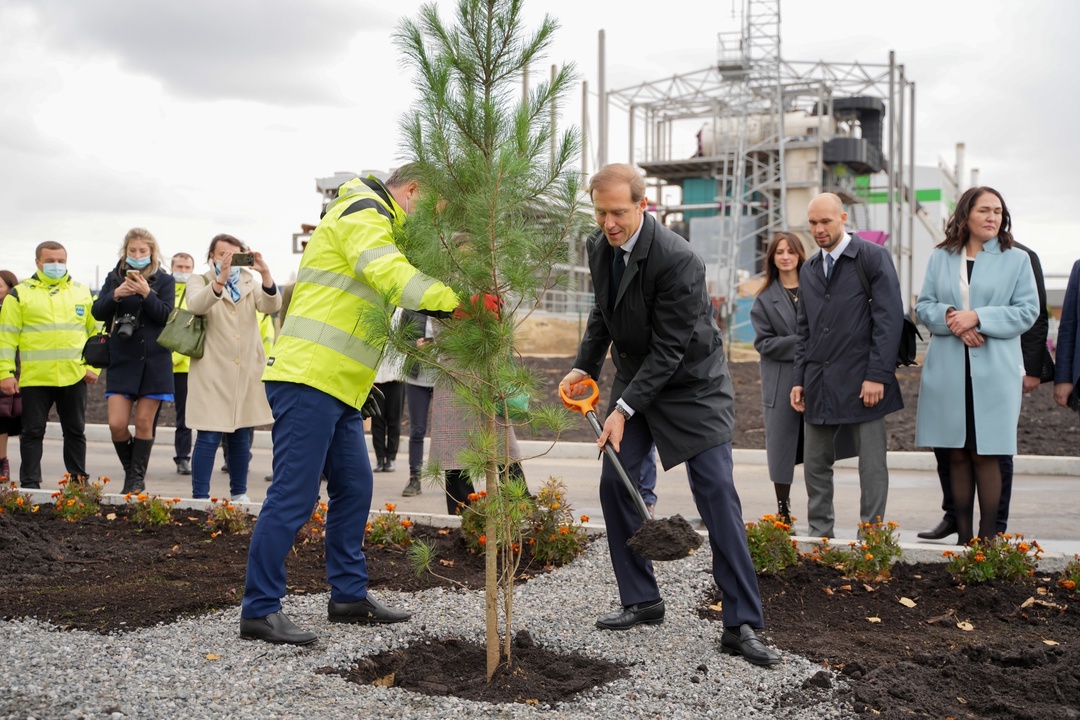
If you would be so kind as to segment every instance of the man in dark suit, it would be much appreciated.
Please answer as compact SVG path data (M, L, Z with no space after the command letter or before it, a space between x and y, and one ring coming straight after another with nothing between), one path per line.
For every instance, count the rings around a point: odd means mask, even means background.
M733 392L720 333L706 289L704 264L685 241L645 212L647 201L643 177L630 165L606 165L592 178L589 188L600 230L588 240L588 253L596 300L573 368L560 383L569 395L579 395L584 378L597 377L610 348L616 372L610 407L598 445L612 444L630 478L639 479L642 461L654 441L665 470L685 461L695 501L709 533L715 579L723 594L724 631L721 640L722 650L763 666L779 663L779 656L759 640L754 631L764 623L756 574L748 550L740 502L732 477ZM598 618L599 629L624 630L640 624L662 623L665 607L650 562L630 551L625 543L643 524L629 496L605 455L599 490L611 556L623 608Z
M848 216L838 195L823 192L810 203L807 213L811 232L821 251L804 263L800 272L800 292L791 407L804 414L804 474L808 500L810 536L834 538L833 473L835 435L841 426L852 426L859 459L861 524L884 520L888 490L887 443L884 419L887 414L902 409L903 403L895 372L903 321L903 308L898 279L888 252L882 247L846 233L844 226ZM862 266L870 286L869 298L858 274L856 262Z
M1021 349L1025 371L1022 387L1025 394L1032 392L1044 382L1053 381L1054 366L1047 343L1050 317L1043 273L1040 260L1034 250L1014 241L1014 247L1026 252L1030 259L1039 299L1040 313L1032 327L1021 335ZM948 448L934 448L936 466L943 497L942 504L943 518L934 529L917 533L919 538L930 539L942 539L957 532L955 505L951 488L951 475L950 452ZM1014 472L1013 456L1009 455L998 455L1001 478L1001 495L995 525L995 533L1005 533L1007 529Z

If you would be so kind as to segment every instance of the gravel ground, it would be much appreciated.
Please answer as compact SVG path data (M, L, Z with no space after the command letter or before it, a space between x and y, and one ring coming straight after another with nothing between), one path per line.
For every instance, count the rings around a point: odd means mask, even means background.
M64 632L32 620L0 623L0 719L58 718L322 718L367 717L412 718L496 717L503 718L759 718L814 719L850 717L834 696L844 682L801 657L784 652L781 666L765 670L719 652L720 626L698 618L696 607L712 584L708 546L688 560L658 564L658 578L668 607L665 624L618 633L594 630L595 617L615 606L617 595L605 542L598 542L570 566L532 580L517 590L515 629L528 628L538 644L559 651L575 651L631 665L629 677L579 696L576 701L551 707L517 704L500 706L413 693L394 688L362 687L314 670L324 667L347 668L359 657L421 641L423 635L483 640L483 593L432 590L415 594L380 593L382 601L415 613L410 623L377 627L330 624L325 621L326 595L288 596L284 609L298 624L321 634L318 642L306 648L291 648L238 639L239 608L139 631L105 636L80 631Z

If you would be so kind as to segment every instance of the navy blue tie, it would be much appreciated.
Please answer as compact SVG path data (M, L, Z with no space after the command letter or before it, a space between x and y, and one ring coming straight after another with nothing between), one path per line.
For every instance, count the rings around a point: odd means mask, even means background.
M834 266L835 260L831 254L826 254L826 280L829 280Z
M626 251L621 248L613 248L613 258L611 270L611 284L609 288L609 304L614 307L619 289L624 273L626 264L624 258Z

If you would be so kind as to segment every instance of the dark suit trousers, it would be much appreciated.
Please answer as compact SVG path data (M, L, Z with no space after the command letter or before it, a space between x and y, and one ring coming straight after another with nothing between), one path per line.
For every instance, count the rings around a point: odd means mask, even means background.
M86 452L85 419L87 400L87 384L81 380L70 386L64 387L21 387L23 410L23 428L20 438L20 483L23 487L40 485L42 479L40 463L43 452L43 443L50 409L55 404L63 435L63 459L66 470L74 478L87 476L85 468Z
M724 626L731 627L747 624L758 629L765 625L756 574L749 553L740 501L732 479L733 465L730 442L709 449L687 461L687 472L697 508L708 530L713 557L713 575L723 597ZM625 543L643 524L616 470L605 454L600 485L600 498L605 520L610 554L623 606L653 601L661 597L651 563L629 550ZM626 423L619 457L629 477L640 484L642 462L654 441L644 415L637 414Z
M1011 492L1014 470L1013 456L1002 454L999 458L999 464L1001 476L1001 493L995 525L995 533L1005 533L1007 528L1011 497ZM938 476L942 491L942 508L945 520L954 524L956 520L955 511L955 505L951 489L951 477L950 452L948 448L934 448Z
M174 461L189 460L191 456L192 440L192 434L186 423L186 406L188 390L188 373L174 373L174 389L175 425L174 446L175 454Z
M400 439L400 431L404 406L405 394L405 383L396 381L377 384L384 396L383 400L379 403L381 415L372 416L371 431L373 449L378 460L396 460Z

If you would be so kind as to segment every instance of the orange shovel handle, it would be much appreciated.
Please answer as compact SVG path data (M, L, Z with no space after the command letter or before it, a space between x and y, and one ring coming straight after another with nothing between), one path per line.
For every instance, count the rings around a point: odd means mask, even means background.
M586 417L589 412L594 411L599 401L599 389L595 381L591 378L587 378L575 385L584 385L590 390L590 394L586 397L577 399L570 398L566 393L562 385L559 386L559 394L564 404L569 410L581 412Z

